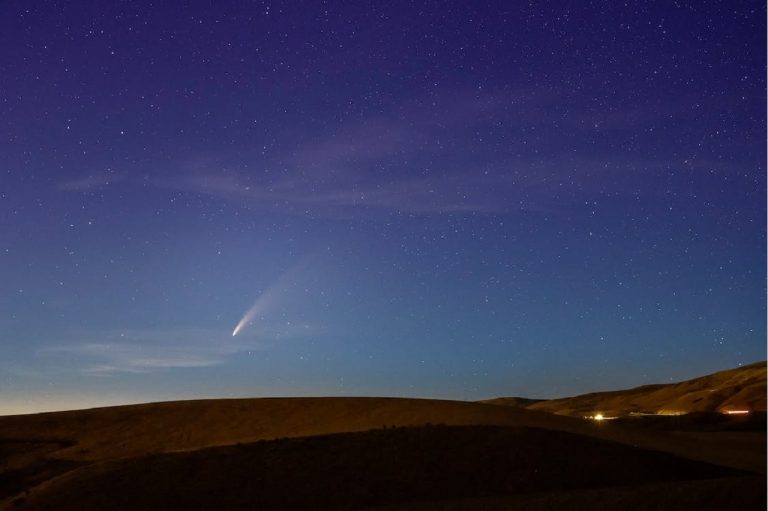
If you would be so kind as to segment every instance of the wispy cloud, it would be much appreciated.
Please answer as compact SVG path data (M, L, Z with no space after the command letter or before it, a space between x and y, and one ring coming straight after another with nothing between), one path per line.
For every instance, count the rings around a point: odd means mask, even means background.
M287 324L280 326L263 326L252 329L249 334L233 338L228 331L204 329L117 330L83 335L79 340L42 348L37 353L44 357L52 357L64 364L75 365L77 370L89 375L109 375L119 373L145 373L180 368L197 368L222 364L231 356L239 353L263 350L278 340L307 336L319 331L307 324Z
M365 211L429 214L452 213L498 213L551 210L565 203L581 203L609 185L615 193L649 180L645 176L668 166L688 167L693 159L643 158L635 154L613 154L608 162L599 155L577 150L606 130L638 128L654 119L636 105L628 105L610 115L590 110L553 110L553 102L563 97L555 91L524 91L493 93L477 91L437 94L413 100L381 114L350 120L314 134L277 140L272 157L259 151L192 156L160 172L124 177L110 171L60 183L60 190L89 191L120 181L225 200L248 209L284 214L351 217ZM552 125L561 126L562 139L543 138L537 134L549 131Z
M477 181L471 189L467 189L458 176L424 177L399 178L395 180L369 181L360 180L348 184L330 183L323 179L310 180L288 177L267 185L253 184L247 174L230 175L206 174L199 173L174 179L172 186L185 191L203 194L243 203L248 207L272 210L287 213L306 213L327 214L340 213L354 209L374 209L395 211L407 213L472 212L486 212L499 211L508 208L510 195L502 198L489 197L483 190L476 190ZM490 185L509 184L502 180L480 177L479 179Z
M183 171L154 178L150 181L157 186L234 201L247 207L286 213L343 214L363 209L394 211L407 213L476 212L508 210L510 196L514 191L501 173L488 173L488 165L470 155L471 139L479 127L494 122L498 108L510 98L484 94L467 93L413 102L401 106L396 115L382 115L351 121L317 136L285 144L285 151L271 159L254 156L255 163L241 157L233 162L228 156L190 159L184 166ZM507 193L499 193L502 185Z

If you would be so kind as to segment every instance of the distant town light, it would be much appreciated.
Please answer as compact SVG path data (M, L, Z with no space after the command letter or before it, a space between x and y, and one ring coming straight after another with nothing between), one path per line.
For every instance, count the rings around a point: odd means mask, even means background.
M612 420L617 419L620 417L618 416L608 416L601 412L599 412L593 415L587 415L583 416L585 419L597 421L608 421Z
M729 415L742 415L749 414L750 412L750 410L728 410L724 412Z

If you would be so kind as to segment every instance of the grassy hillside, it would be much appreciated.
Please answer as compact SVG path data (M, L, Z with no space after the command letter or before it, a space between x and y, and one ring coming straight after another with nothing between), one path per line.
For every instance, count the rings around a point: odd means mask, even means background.
M648 385L626 390L592 393L565 398L539 401L526 403L518 398L498 398L484 402L506 405L523 406L529 409L549 412L557 414L581 417L599 412L611 416L621 416L633 413L679 413L702 412L724 412L732 410L766 411L766 362L760 362L753 364L673 384Z
M513 409L468 402L393 398L265 398L261 399L233 399L166 402L16 416L0 417L0 438L30 441L65 441L69 443L54 452L57 458L92 461L162 452L168 452L281 438L361 431L390 426L418 426L427 424L528 426L567 430L582 427L581 422L564 417L555 417L547 413Z

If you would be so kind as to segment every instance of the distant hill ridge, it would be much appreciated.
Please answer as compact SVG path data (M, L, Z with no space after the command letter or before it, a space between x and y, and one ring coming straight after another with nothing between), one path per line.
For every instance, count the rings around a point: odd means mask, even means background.
M481 401L490 404L513 406L571 416L584 416L599 412L606 415L627 415L633 413L666 414L701 412L725 412L742 410L757 411L766 411L766 362L762 361L737 368L722 371L678 383L646 385L625 390L589 393L572 397L547 400L534 400L512 397L503 397Z

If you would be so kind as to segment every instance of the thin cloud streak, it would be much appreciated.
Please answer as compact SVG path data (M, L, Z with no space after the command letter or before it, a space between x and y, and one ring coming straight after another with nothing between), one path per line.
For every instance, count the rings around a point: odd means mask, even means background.
M493 121L503 104L519 102L523 96L464 93L408 103L399 108L397 117L378 116L347 123L321 137L287 147L279 157L267 159L254 154L255 162L247 166L255 171L227 164L227 158L194 159L187 162L182 173L151 178L145 182L158 187L219 198L251 208L286 214L311 214L323 216L345 216L361 210L409 213L499 212L517 208L508 201L519 193L505 185L502 174L491 177L482 163L470 163L478 169L467 176L466 150L477 129ZM498 194L500 187L508 193Z
M37 354L51 358L63 365L74 359L75 369L87 375L107 376L119 373L138 374L181 368L200 368L223 364L230 357L239 353L264 350L277 340L302 337L317 333L318 329L305 324L267 325L247 336L240 336L234 340L227 332L211 329L170 329L113 331L88 335L88 340L61 344L40 349Z

